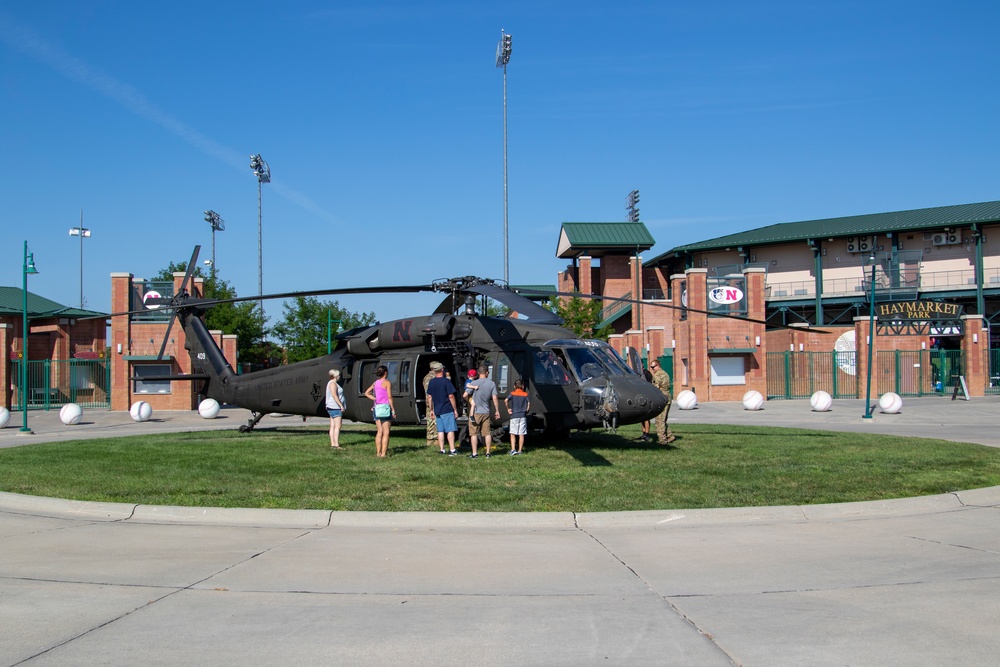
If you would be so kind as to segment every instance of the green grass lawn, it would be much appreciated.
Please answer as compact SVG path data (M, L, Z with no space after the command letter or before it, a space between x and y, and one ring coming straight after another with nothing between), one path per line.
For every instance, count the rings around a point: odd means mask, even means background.
M935 440L790 429L720 425L683 425L673 448L638 443L638 426L621 428L617 434L585 433L560 442L529 434L524 455L510 458L503 443L491 459L443 456L425 444L423 428L394 428L388 459L375 459L372 427L355 425L344 429L341 452L330 449L327 431L308 427L287 427L241 435L235 431L156 435L33 445L0 450L0 491L83 500L163 505L394 511L605 511L806 504L870 500L942 493L1000 484L1000 449Z

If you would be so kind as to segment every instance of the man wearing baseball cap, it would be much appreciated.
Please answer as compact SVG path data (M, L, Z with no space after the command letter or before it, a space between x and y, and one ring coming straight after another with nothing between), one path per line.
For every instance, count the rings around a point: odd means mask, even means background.
M445 453L444 443L446 434L450 449L449 456L457 456L457 451L455 447L455 434L458 430L456 421L457 407L455 396L456 390L451 381L444 376L444 368L442 364L439 368L435 368L435 376L428 384L427 393L428 403L428 415L436 420L437 436L441 454Z
M443 371L444 367L442 363L438 361L432 361L430 364L430 369L423 379L422 383L425 394L425 398L426 404L425 408L426 430L426 437L428 446L434 446L438 444L438 440L436 422L431 404L431 399L427 394L427 390L430 382L435 376L437 370Z

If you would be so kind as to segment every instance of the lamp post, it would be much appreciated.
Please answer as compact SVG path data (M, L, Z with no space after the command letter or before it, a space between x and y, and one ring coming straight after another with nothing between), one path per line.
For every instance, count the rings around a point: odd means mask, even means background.
M225 231L225 224L223 219L213 210L209 210L204 212L204 219L211 225L212 233L212 245L211 274L214 278L216 270L216 250L215 235L216 231Z
M252 170L258 181L258 297L262 296L262 217L261 204L262 184L271 182L270 170L268 164L262 158L260 154L256 154L250 156L250 165ZM264 316L263 301L259 300L262 321Z
M639 192L636 188L628 193L626 201L628 214L628 222L632 223L636 223L640 221L639 214L639 210L637 206L640 198ZM635 259L635 276L636 280L635 289L636 298L642 299L642 273L639 250L640 249L636 248ZM636 308L635 312L636 318L636 329L642 331L641 320L641 306Z
M83 212L81 209L80 222L80 226L69 229L69 236L80 236L80 310L84 309L85 302L84 297L83 264L83 239L91 237L91 230L83 227Z
M503 68L503 115L504 145L503 149L504 157L504 219L503 223L504 251L504 283L509 284L508 224L508 176L507 153L507 65L510 59L512 38L510 34L506 34L502 28L501 33L501 39L498 43L496 54L496 68Z
M28 253L28 242L24 241L24 257L22 269L22 321L23 327L22 336L22 358L20 384L21 402L23 415L20 433L25 435L33 433L28 426L27 407L27 392L28 334L27 279L28 274L38 274L33 259L33 253Z
M870 302L870 316L869 329L868 352L866 396L866 402L864 419L872 419L871 387L873 351L875 339L875 285L876 263L876 254L874 248L874 238L873 240L873 248L870 260L872 266L871 275L871 287L869 296Z

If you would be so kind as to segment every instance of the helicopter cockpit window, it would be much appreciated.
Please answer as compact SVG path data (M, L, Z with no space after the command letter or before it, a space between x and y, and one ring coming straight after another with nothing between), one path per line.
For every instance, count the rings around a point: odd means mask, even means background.
M604 375L615 376L633 375L634 374L612 348L608 344L598 341L586 341L586 347L568 347L564 349L570 366L581 382Z
M410 390L410 360L403 360L400 365L400 372L398 385L398 392L401 394L408 394Z
M499 394L507 394L510 384L510 361L504 352L498 355L497 363L491 376L497 386L497 390Z
M565 367L559 359L552 351L546 350L541 350L536 353L534 359L534 383L540 385L568 385L570 379Z
M386 379L391 383L394 395L400 393L402 389L400 385L399 373L400 369L400 361L391 360L383 360L382 364L386 366L388 372Z
M592 348L594 352L602 361L607 368L617 375L633 375L637 374L621 356L615 349L606 343L599 342L597 346Z

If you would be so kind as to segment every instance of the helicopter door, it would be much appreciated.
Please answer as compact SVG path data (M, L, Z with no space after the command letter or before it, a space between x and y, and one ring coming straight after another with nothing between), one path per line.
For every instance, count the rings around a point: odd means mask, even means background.
M542 416L547 429L559 430L575 426L575 415L581 403L581 394L580 387L571 377L562 359L552 349L540 349L534 355L532 369L532 381L529 391L532 410L530 414Z
M411 390L413 385L411 375L412 366L409 359L388 359L384 357L379 360L362 362L361 369L361 377L362 381L357 387L358 394L362 397L375 380L378 366L385 366L387 370L386 379L390 382L393 402L396 412L396 418L401 422L407 423L417 421L414 399Z
M629 367L637 374L641 376L643 373L644 366L639 352L633 347L625 347L625 359Z

